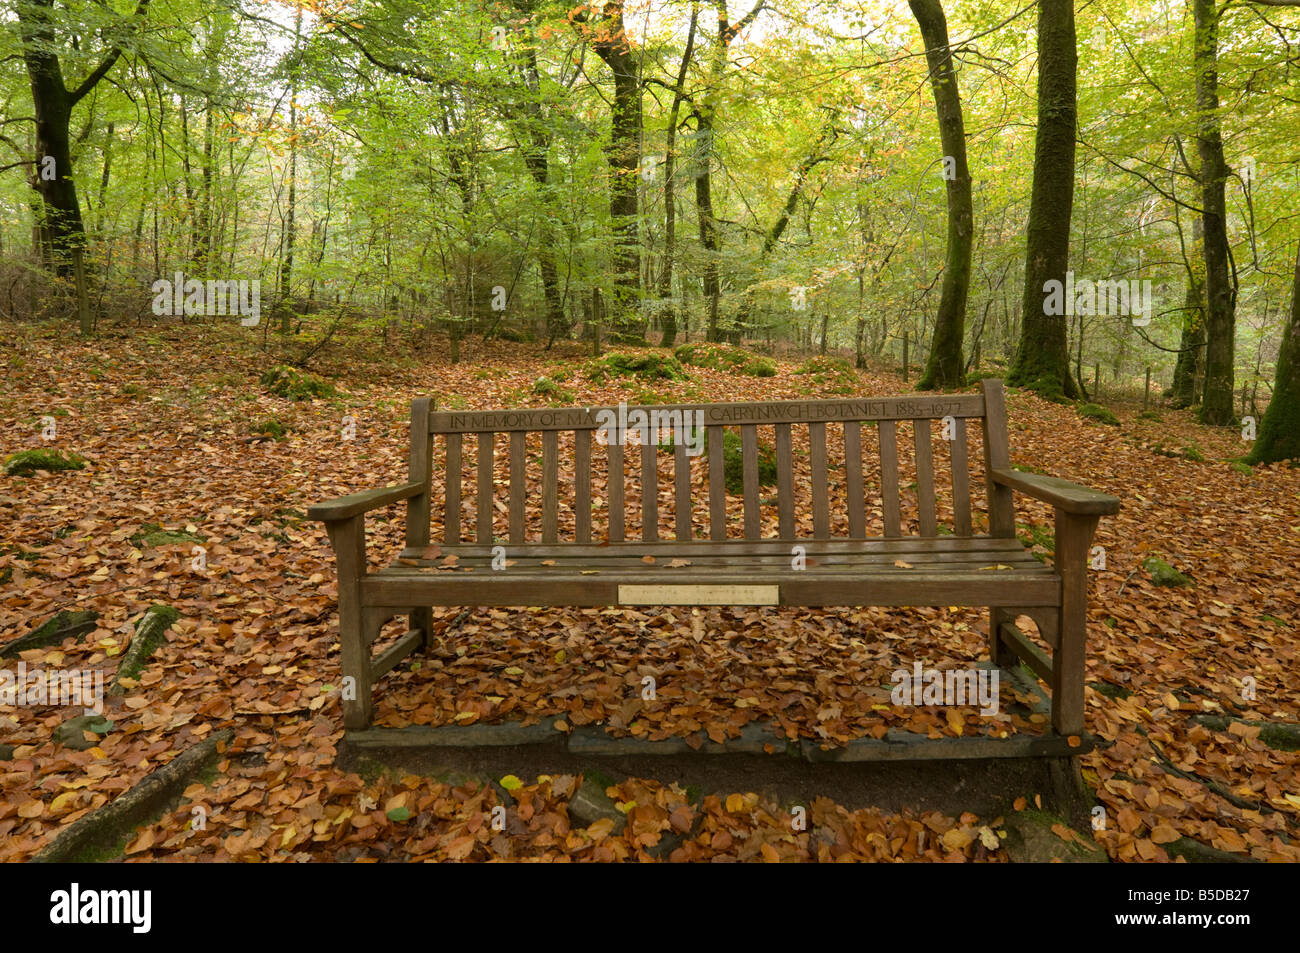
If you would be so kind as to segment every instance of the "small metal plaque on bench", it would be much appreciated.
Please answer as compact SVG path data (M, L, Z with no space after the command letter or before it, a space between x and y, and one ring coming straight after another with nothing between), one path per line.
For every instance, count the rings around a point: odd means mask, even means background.
M656 606L713 605L780 605L779 585L697 585L671 584L667 585L619 585L618 590L619 604Z

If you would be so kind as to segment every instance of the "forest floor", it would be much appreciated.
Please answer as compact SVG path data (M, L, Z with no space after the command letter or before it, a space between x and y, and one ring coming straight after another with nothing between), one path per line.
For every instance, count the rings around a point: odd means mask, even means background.
M582 781L576 774L441 780L399 771L363 777L336 764L341 740L335 569L323 526L304 519L310 503L406 479L409 399L433 395L444 408L606 404L655 398L709 401L795 399L843 392L843 376L798 374L800 359L780 360L775 378L688 366L689 380L648 383L589 374L585 348L464 341L460 364L449 365L439 342L421 353L371 337L332 343L311 364L339 394L300 402L268 395L258 378L285 355L238 327L112 327L87 344L49 327L17 327L0 349L0 456L42 446L77 452L89 461L85 469L0 478L0 645L30 631L61 609L97 609L97 627L83 639L26 651L6 666L114 671L140 614L157 602L181 613L139 680L104 704L112 728L83 752L52 740L68 708L0 706L0 861L27 860L66 828L187 748L225 727L235 731L215 778L186 792L207 814L201 826L186 802L131 835L127 859L643 859L672 835L671 859L1006 859L999 833L1025 797L999 812L852 809L824 796L808 805L808 831L792 831L789 808L755 790L700 792L678 783L626 778L614 793L629 823L571 824L567 806ZM1124 507L1098 529L1106 566L1091 573L1086 728L1100 741L1081 766L1107 822L1091 835L1113 860L1170 860L1169 845L1188 839L1246 858L1300 861L1300 757L1285 740L1300 718L1300 470L1278 465L1246 472L1231 461L1247 451L1239 431L1199 427L1189 412L1110 402L1118 427L1080 417L1075 409L1012 392L1009 402L1012 461L1118 495ZM463 725L559 717L558 730L596 724L619 736L734 738L750 721L770 721L785 736L834 744L900 727L932 736L1038 730L1042 716L981 719L975 709L891 707L888 673L911 663L969 665L985 650L987 610L937 609L625 610L437 610L437 648L406 662L376 685L376 725ZM402 507L373 515L370 563L385 566L400 550ZM1018 500L1019 531L1041 551L1050 550L1051 510ZM908 392L896 373L851 372L853 392L878 396ZM1157 586L1140 563L1155 554L1190 576L1193 586ZM660 700L641 702L641 671L658 672ZM497 803L512 808L506 833L488 823ZM271 420L287 428L281 440L255 433ZM540 376L559 386L548 398L534 394Z

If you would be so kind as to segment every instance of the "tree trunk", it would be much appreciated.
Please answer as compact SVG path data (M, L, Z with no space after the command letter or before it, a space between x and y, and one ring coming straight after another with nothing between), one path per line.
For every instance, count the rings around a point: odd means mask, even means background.
M1203 240L1201 220L1199 216L1193 220L1193 242L1188 267L1188 276L1183 315L1183 325L1170 394L1173 408L1183 409L1193 405L1197 397L1195 386L1201 368L1205 339L1204 326L1204 255L1201 247Z
M677 311L671 301L675 253L675 209L676 139L681 104L685 95L685 82L693 54L698 14L698 4L693 2L687 40L682 57L666 130L666 148L664 164L665 246L663 266L659 277L658 296L663 305L662 318L663 334L660 342L662 347L673 347L677 336Z
M1193 0L1195 20L1195 79L1199 122L1197 144L1201 173L1204 238L1206 318L1205 384L1199 419L1203 424L1228 425L1236 421L1233 404L1236 288L1230 269L1226 214L1225 183L1228 174L1220 130L1217 61L1218 11L1215 0Z
M295 63L290 89L290 158L288 176L287 214L284 228L283 253L279 278L278 306L280 310L280 321L279 334L286 335L290 334L291 310L289 301L293 269L295 240L297 130L296 99L298 88L298 71ZM294 53L297 54L301 33L302 10L299 6L295 18L295 32Z
M623 0L612 0L604 6L604 16L594 29L593 48L614 74L614 98L611 114L611 140L606 154L611 173L610 206L614 244L613 258L614 286L609 312L611 336L623 337L633 334L640 286L640 244L638 230L638 177L642 120L639 58L634 54L625 29L623 17Z
M1077 112L1076 93L1077 52L1073 0L1040 0L1038 22L1038 125L1036 137L1034 172L1028 225L1022 329L1016 354L1006 383L1028 388L1050 399L1077 398L1078 391L1069 370L1067 310L1049 306L1050 280L1064 290L1069 253L1069 233L1073 201Z
M939 0L908 0L925 44L943 151L943 173L946 183L948 219L946 260L940 300L928 360L917 387L924 390L957 387L964 382L963 341L970 274L973 231L973 211L970 174L967 163L964 128L959 89L953 65L945 16Z
M28 0L16 6L24 62L27 70L33 102L36 131L33 184L42 199L42 244L51 265L63 277L72 277L74 253L85 249L85 231L72 174L70 123L72 109L110 70L121 54L125 37L114 46L80 84L71 90L65 85L57 50L61 41L56 31L53 0ZM149 0L139 0L130 17L131 27L125 34L129 36L147 11Z
M1258 430L1257 439L1248 458L1251 463L1269 463L1285 459L1300 460L1300 246L1298 244L1293 283L1289 318L1283 333L1272 397Z

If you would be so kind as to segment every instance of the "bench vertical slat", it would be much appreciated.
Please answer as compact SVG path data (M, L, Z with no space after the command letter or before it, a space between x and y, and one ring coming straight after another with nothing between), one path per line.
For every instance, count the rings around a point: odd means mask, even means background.
M750 424L741 426L742 442L742 459L744 514L744 531L746 539L759 539L761 526L759 502L757 426Z
M478 453L476 462L477 474L477 542L481 544L490 544L494 542L493 524L494 520L494 489L493 482L494 472L495 434L490 432L479 432L477 436Z
M542 539L543 543L556 543L558 536L558 471L559 467L558 442L559 431L547 430L542 433L543 442Z
M589 543L591 536L591 477L590 468L591 430L575 430L575 462L574 466L575 494L575 538L577 543Z
M689 541L692 537L691 486L690 460L685 442L681 440L674 440L674 463L676 540L681 541Z
M900 503L899 496L897 438L895 421L879 421L879 434L882 504L885 534L886 538L898 538L901 534Z
M776 448L778 475L778 500L779 534L782 539L794 539L796 534L794 497L791 425L787 423L778 423L775 428L776 434Z
M864 492L861 447L861 427L858 421L844 422L844 437L846 464L846 491L848 503L849 536L855 539L865 538Z
M936 509L930 421L926 419L913 420L917 477L917 487L920 536L931 537L937 535L936 518Z
M429 419L432 402L430 398L416 398L412 403L410 429L409 482L424 484L424 492L407 500L406 519L406 546L410 549L423 549L429 545L430 537L431 490L432 458Z
M811 471L814 526L814 538L824 539L830 536L830 528L828 502L828 480L826 446L826 424L822 422L811 422L809 426Z
M444 540L449 544L458 544L461 540L462 444L462 434L449 432L446 436L446 498L444 532Z
M607 493L608 499L608 534L610 542L623 542L625 537L624 518L624 449L621 443L621 434L611 435L611 442L607 445L608 477Z
M652 434L647 426L641 433L640 455L641 463L642 515L642 539L649 542L658 541L658 507L657 434Z
M950 461L953 485L955 532L958 536L967 537L972 536L971 508L966 435L966 422L964 418L956 418L954 422Z
M723 427L710 425L707 429L707 450L709 461L709 491L710 537L715 540L726 540L726 510L725 479L723 453Z
M526 480L525 431L511 431L510 436L510 450L509 537L511 544L521 544L525 542L525 510Z
M1003 381L988 377L981 382L985 403L985 416L983 420L984 456L990 529L989 534L995 537L1012 537L1014 533L1014 506L1011 488L994 483L992 472L996 468L1009 466L1008 426Z

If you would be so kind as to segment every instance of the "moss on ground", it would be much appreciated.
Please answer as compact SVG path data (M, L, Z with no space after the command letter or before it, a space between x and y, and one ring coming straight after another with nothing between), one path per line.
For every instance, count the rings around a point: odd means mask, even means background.
M71 451L65 455L63 451L49 448L37 448L12 454L5 458L3 469L6 474L12 476L29 476L39 470L54 472L83 469L87 463L86 459Z

